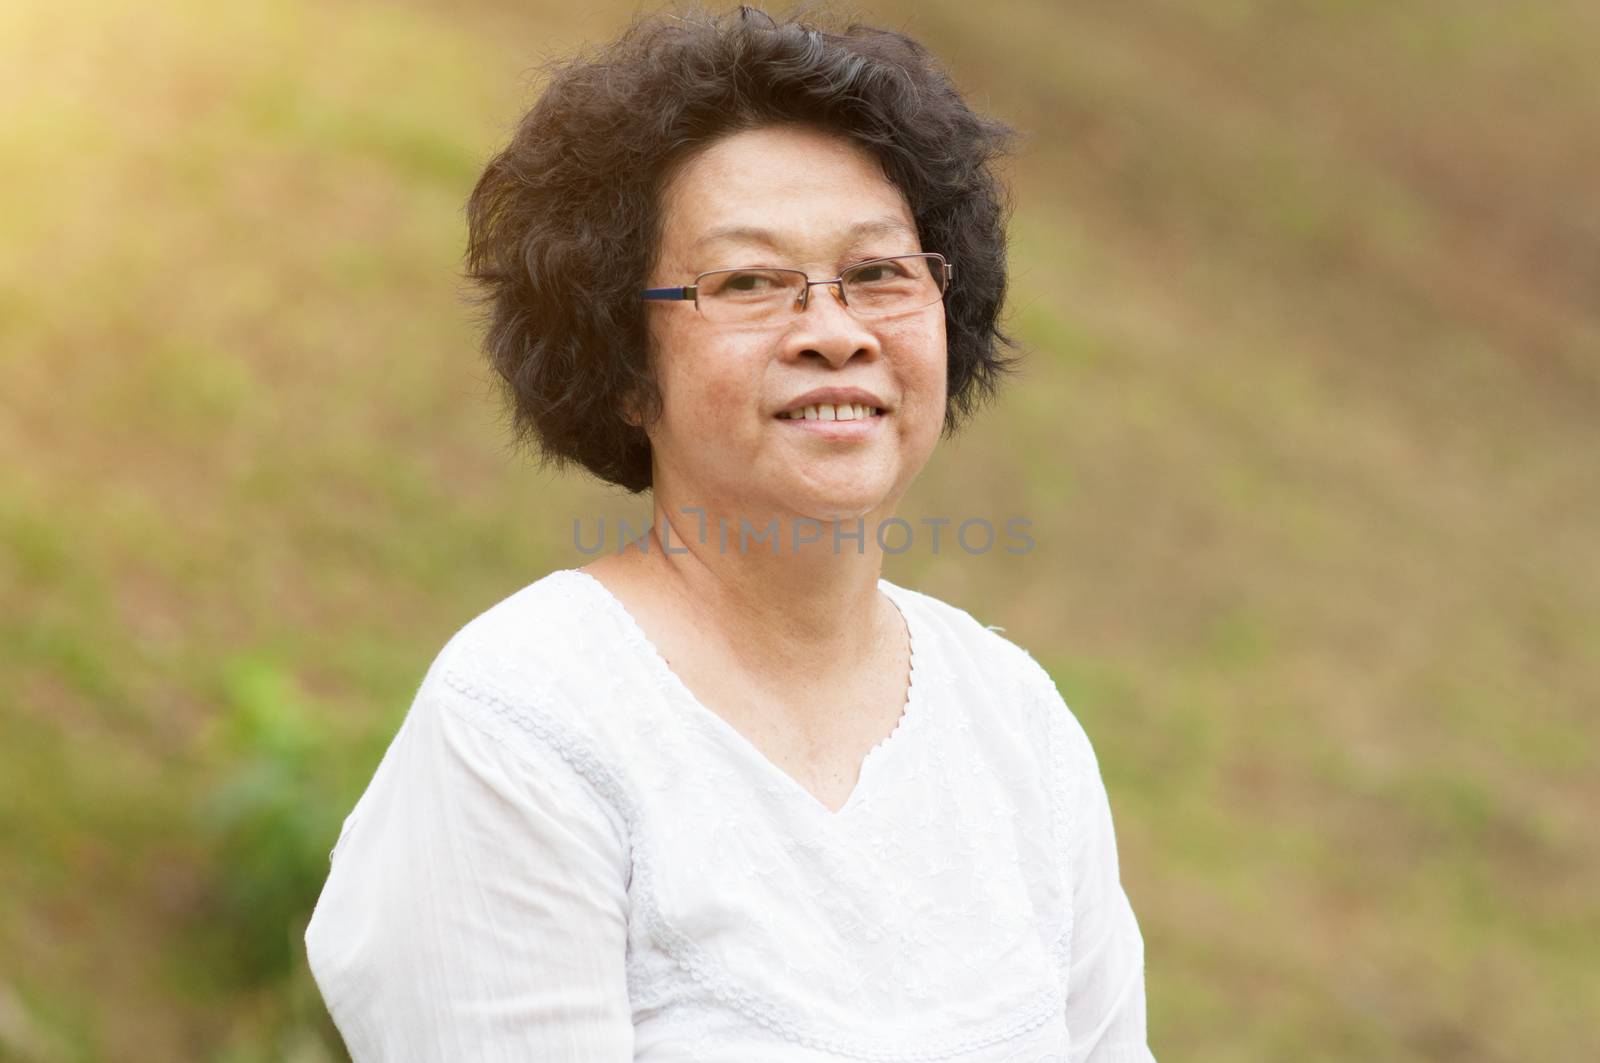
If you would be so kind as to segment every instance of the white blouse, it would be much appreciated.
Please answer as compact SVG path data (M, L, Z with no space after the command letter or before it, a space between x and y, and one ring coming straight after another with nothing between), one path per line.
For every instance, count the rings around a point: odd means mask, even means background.
M465 626L438 655L369 785L345 821L305 940L312 973L355 1061L820 1063L833 1060L1055 1063L1147 1061L1142 935L1121 884L1108 798L1090 742L1044 670L1023 650L950 604L880 580L912 632L912 681L900 724L863 761L854 791L834 813L687 690L617 598L586 572L561 569L510 596Z

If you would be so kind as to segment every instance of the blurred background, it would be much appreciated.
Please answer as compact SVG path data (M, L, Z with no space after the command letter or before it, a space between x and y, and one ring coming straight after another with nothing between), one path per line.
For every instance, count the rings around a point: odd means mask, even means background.
M1025 375L929 468L901 515L1029 516L1037 548L1027 557L915 551L889 561L886 576L961 605L1041 659L1095 742L1113 802L1125 883L1146 934L1151 1045L1163 1061L1600 1059L1600 64L1600 8L1590 0L914 2L839 7L927 42L974 101L1027 133L1015 163L1013 328L1027 351ZM621 3L10 0L0 7L0 975L0 1059L334 1061L345 1057L306 972L301 936L341 820L365 785L434 654L467 619L554 568L576 566L572 518L645 512L641 501L541 472L510 451L462 285L463 204L479 170L536 92L537 61L614 35L633 11Z

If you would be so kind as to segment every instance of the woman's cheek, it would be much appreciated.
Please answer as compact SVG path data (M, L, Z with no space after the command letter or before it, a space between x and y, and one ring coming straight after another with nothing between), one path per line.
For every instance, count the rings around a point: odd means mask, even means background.
M899 337L906 356L902 361L906 390L915 392L918 402L939 409L941 420L947 387L947 349L944 331L944 321L942 315L935 323Z

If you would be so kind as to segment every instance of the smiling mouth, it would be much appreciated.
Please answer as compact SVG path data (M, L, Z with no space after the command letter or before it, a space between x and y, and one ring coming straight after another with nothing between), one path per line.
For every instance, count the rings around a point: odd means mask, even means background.
M881 408L862 404L844 404L814 404L777 414L778 419L838 421L861 420L885 415Z

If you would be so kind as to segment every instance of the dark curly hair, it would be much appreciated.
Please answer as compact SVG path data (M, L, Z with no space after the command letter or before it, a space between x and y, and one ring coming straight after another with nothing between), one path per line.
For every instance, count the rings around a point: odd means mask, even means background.
M944 434L948 436L990 396L1015 361L998 322L1007 283L1005 189L993 169L1015 134L1006 124L973 112L923 46L901 33L852 23L836 33L743 6L727 13L659 14L638 18L620 38L594 53L561 60L506 148L489 162L468 202L467 276L478 284L486 307L484 350L505 384L516 436L558 467L576 461L603 479L637 493L651 486L651 452L646 433L623 412L630 404L647 425L660 413L661 397L650 370L644 306L637 295L653 266L662 230L658 199L666 180L689 156L725 135L765 125L800 122L843 135L870 150L908 202L924 248L941 252L957 266L946 299L948 374Z

